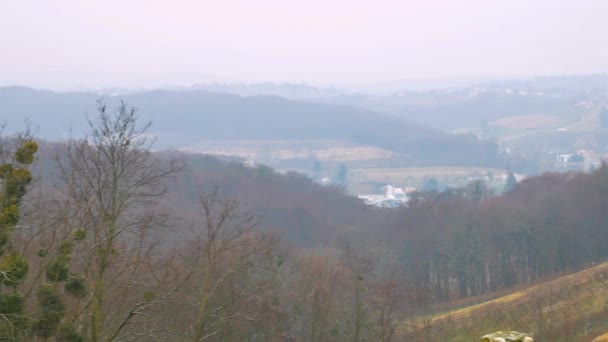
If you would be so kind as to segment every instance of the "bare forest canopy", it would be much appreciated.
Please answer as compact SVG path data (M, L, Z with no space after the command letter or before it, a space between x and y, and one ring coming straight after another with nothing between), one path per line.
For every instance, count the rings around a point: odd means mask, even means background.
M218 188L222 197L238 200L242 210L256 215L260 220L259 229L264 232L278 234L284 244L296 252L286 254L279 249L280 258L293 261L304 255L322 255L338 263L334 266L323 261L325 269L314 272L336 271L333 267L361 267L364 286L381 286L376 282L398 282L398 294L395 309L404 320L464 300L522 287L608 259L608 249L604 243L608 237L606 229L608 200L608 167L604 166L592 173L546 174L524 180L505 196L493 197L484 187L474 183L463 189L453 189L440 193L421 193L408 209L388 210L365 206L338 187L323 187L296 173L280 174L265 166L245 167L241 162L194 154L178 154L178 159L189 166L169 183L168 196L157 204L161 208L169 208L176 220L169 232L160 235L167 246L178 247L191 237L190 227L205 226L204 217L199 215L198 190ZM342 286L348 299L342 298L328 304L342 307L355 298L348 295L350 286L347 282L333 286ZM363 264L356 266L343 259L349 252ZM52 161L44 162L44 148L38 163L52 165ZM167 162L170 154L158 153L159 158ZM339 320L338 313L326 319ZM372 301L377 292L366 299ZM369 311L369 317L377 317Z
M154 123L149 133L158 137L156 148L177 148L190 146L208 140L307 140L332 139L379 147L396 153L398 164L409 166L422 165L484 166L506 168L508 164L495 141L480 140L472 135L452 135L368 110L349 106L296 101L272 96L241 97L236 95L212 93L203 90L183 91L171 91L160 90L125 94L119 97L139 109L141 120L150 121ZM47 139L61 139L81 136L85 130L85 112L94 116L97 94L84 92L76 93L60 93L17 87L0 88L0 111L3 121L8 121L11 127L21 127L24 119L30 119L34 127L34 132ZM118 97L107 97L110 103L118 103Z
M296 173L280 174L265 166L249 167L240 162L201 155L170 152L153 152L148 127L129 106L99 103L97 112L91 112L89 127L83 130L89 138L50 143L25 134L0 138L1 194L0 230L2 234L0 294L0 334L8 340L40 338L68 341L171 340L212 341L335 341L428 341L425 329L404 329L418 324L421 318L469 301L522 287L608 259L608 210L608 166L604 164L590 173L555 173L526 178L503 196L493 196L482 181L476 181L461 189L416 194L408 207L393 210L367 207L339 187L323 187ZM532 332L542 340L542 330L532 327ZM265 98L239 99L247 103ZM45 127L32 118L33 127Z

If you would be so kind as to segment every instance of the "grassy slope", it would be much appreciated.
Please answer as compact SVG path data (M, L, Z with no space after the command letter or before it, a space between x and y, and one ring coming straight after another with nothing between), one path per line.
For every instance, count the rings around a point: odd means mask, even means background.
M608 341L608 333L606 333L596 337L592 342L604 342Z
M555 279L538 285L478 304L448 312L441 313L403 323L400 332L408 341L475 341L485 334L500 330L514 330L532 332L538 341L589 341L608 330L608 263L603 263L580 272Z

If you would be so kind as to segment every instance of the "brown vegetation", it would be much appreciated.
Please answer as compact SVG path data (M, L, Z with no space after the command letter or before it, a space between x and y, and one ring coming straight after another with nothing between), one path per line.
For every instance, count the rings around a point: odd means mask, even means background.
M392 210L369 208L340 189L316 185L309 179L293 172L282 176L263 166L252 168L210 157L171 153L151 153L146 127L137 125L136 112L123 104L113 111L100 102L98 119L90 121L91 133L87 139L71 140L62 145L43 144L35 172L39 177L25 188L18 221L6 225L13 247L29 263L22 282L3 289L3 294L19 293L24 308L18 330L6 323L0 330L3 338L72 341L163 340L223 341L393 341L398 340L427 341L453 339L455 326L475 336L480 328L504 329L502 322L529 323L530 330L540 336L554 336L557 331L576 340L583 335L581 328L603 318L607 311L598 293L606 292L602 278L578 282L562 278L561 282L446 314L437 312L457 303L536 283L556 274L570 272L608 258L606 223L608 219L608 166L604 165L592 173L547 174L525 180L504 196L493 197L481 181L441 193L420 193L407 208ZM5 137L0 143L1 151L14 151L20 137ZM0 315L8 316L7 302L0 301ZM10 263L0 263L3 274L12 270ZM1 161L12 166L25 163L9 159Z

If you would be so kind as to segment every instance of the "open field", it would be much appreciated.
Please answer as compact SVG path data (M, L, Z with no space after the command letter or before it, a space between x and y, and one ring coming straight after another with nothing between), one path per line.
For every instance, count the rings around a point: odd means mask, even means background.
M399 186L411 186L420 187L428 178L434 178L442 188L463 186L473 179L479 179L492 175L498 181L505 174L505 170L485 167L463 167L445 166L423 167L375 167L373 166L390 164L390 160L395 157L394 153L385 149L338 140L211 140L183 149L187 151L226 156L234 156L252 160L256 162L275 166L280 169L292 169L309 175L313 166L313 160L317 160L323 163L323 176L334 177L340 163L352 163L356 165L348 170L348 177L349 189L353 193L375 193L384 185L389 183ZM291 161L298 161L298 165L291 164L284 166ZM369 166L363 169L362 165Z
M349 189L354 193L377 193L381 187L387 184L391 184L400 187L411 186L421 190L425 189L425 183L431 179L435 180L438 189L461 187L476 179L484 179L490 188L498 192L502 191L506 170L493 168L479 167L463 167L439 166L437 167L416 167L394 168L356 168L349 170ZM492 178L492 180L487 179L489 174Z
M457 185L458 184L464 185L468 181L485 177L490 173L497 178L504 174L505 170L501 169L481 167L457 167L441 166L439 167L418 167L396 168L359 168L350 170L350 181L354 183L376 182L388 184L395 184L398 186L410 185L414 186L419 185L427 178L436 178L440 183Z
M551 115L539 114L532 114L528 115L522 115L512 116L496 120L490 123L491 126L495 126L513 129L544 129L557 128L567 122L561 118Z
M399 332L409 341L475 341L485 334L501 330L515 330L534 333L538 341L588 341L608 331L608 267L608 262L594 267L494 299L470 306L423 317L403 323Z
M219 155L227 155L234 156L266 162L273 160L306 159L315 159L321 161L335 161L340 162L381 159L387 159L393 157L393 152L372 146L356 144L339 140L239 140L217 141L210 140L205 142L185 149L185 150Z
M595 110L590 112L583 116L580 120L569 125L564 127L567 131L575 133L582 133L592 131L601 127L599 112L599 110Z
M384 177L413 177L436 176L438 177L448 175L462 176L475 175L486 175L488 171L498 174L505 172L505 170L485 167L470 167L434 166L432 167L417 167L395 168L361 168L351 170L353 174L361 175L370 179L378 179Z

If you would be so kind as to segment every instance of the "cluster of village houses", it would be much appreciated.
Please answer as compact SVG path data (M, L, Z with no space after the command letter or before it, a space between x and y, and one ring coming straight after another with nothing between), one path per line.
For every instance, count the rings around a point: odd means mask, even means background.
M580 150L575 153L563 154L557 154L557 167L561 169L569 170L573 170L588 171L593 169L599 167L602 161L607 159L608 155L603 155L594 151L586 150Z
M393 186L389 184L381 188L384 190L384 194L378 195L359 195L358 198L362 199L366 204L378 207L384 207L393 208L402 206L406 205L409 199L409 195L417 191L416 188L412 187L401 188Z

